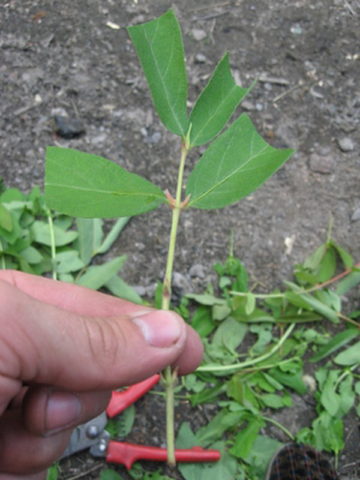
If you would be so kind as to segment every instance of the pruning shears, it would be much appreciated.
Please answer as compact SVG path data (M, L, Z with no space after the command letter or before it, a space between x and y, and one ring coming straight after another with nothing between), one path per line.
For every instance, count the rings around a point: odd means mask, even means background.
M139 383L133 385L124 390L112 392L111 399L105 411L101 414L88 422L77 427L73 432L68 446L61 458L65 458L75 453L88 449L91 455L95 457L105 457L106 462L124 465L129 470L137 460L167 461L167 452L165 448L135 444L131 443L112 440L109 433L105 429L108 419L115 417L135 402L157 384L161 376L157 374ZM220 459L220 452L216 450L205 449L201 447L193 447L189 449L175 449L175 457L177 462L213 462Z

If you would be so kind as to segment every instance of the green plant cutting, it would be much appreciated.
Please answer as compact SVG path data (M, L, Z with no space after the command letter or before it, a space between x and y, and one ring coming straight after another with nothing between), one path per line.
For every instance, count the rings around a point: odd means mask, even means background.
M135 48L149 86L154 106L165 128L179 137L179 165L176 191L172 194L163 186L156 186L148 180L102 157L70 149L54 147L48 147L46 155L45 196L48 207L68 215L87 218L114 218L142 214L163 205L167 206L171 213L170 232L166 266L162 288L162 309L171 308L171 285L179 220L184 209L217 209L233 204L255 190L278 169L292 155L292 150L273 148L259 135L249 117L244 113L227 125L239 104L251 89L238 86L233 79L227 54L220 60L207 84L197 98L191 111L187 110L188 96L188 84L182 35L178 21L173 11L169 11L154 20L140 25L128 27L128 31ZM174 389L177 382L177 374L169 366L163 374L166 396L166 412L168 463L174 466ZM188 154L194 148L206 144L207 148L185 181L184 171Z

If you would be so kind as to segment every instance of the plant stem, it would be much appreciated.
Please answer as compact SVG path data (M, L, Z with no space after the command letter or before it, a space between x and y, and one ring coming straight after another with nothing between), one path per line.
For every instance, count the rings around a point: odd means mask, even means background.
M3 244L2 243L0 239L0 257L1 261L0 265L0 269L6 269L6 262L5 257Z
M289 437L292 442L293 440L294 442L295 438L289 430L284 426L275 420L271 418L267 417L262 417L264 420L270 423L271 423L281 430Z
M172 216L171 227L165 273L163 284L163 291L161 308L164 310L170 310L171 294L171 286L174 260L178 225L182 208L182 192L184 168L186 159L188 152L188 145L184 141L181 148L181 155L178 174L175 202L171 204L172 210ZM174 389L177 379L176 371L172 371L171 367L167 367L164 372L163 378L164 378L166 398L166 430L167 448L168 464L172 466L176 465L175 452L175 440L174 417Z
M270 351L254 359L236 363L229 365L214 365L210 364L198 367L197 371L206 372L211 372L215 373L228 374L235 373L235 371L240 370L259 363L271 357L275 352L279 350L295 328L296 324L292 324L286 331L285 333L274 346Z
M55 235L53 221L51 213L49 209L47 209L47 216L50 234L51 251L52 271L52 278L57 281L57 273L55 268L56 250L55 239Z

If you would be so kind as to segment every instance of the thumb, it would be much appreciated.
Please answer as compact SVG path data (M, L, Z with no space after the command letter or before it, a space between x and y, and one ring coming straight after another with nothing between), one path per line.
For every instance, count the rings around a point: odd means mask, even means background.
M8 300L0 303L0 386L1 396L0 413L5 407L7 401L15 396L23 382L57 386L68 390L83 391L111 389L139 381L175 362L180 357L182 352L189 350L188 329L182 319L176 314L172 312L153 310L140 307L127 315L119 315L104 318L84 316L44 303L29 296L9 283L0 281L0 297ZM201 351L196 340L192 342L200 353L194 361L194 368L200 359Z

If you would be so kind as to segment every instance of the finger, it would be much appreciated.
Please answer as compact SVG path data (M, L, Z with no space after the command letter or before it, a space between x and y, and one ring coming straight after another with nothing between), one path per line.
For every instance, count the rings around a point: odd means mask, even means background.
M185 375L195 370L197 366L201 363L203 355L203 346L199 337L190 326L186 324L186 329L187 333L186 340L184 347L181 353L173 365L173 366L177 368L179 375Z
M13 410L4 414L0 419L0 470L2 474L10 474L25 475L24 478L33 478L29 475L40 473L50 466L62 453L65 449L69 441L72 430L67 430L55 435L46 438L42 436L35 435L25 429L21 420L19 411Z
M172 312L148 310L108 318L86 317L41 302L27 295L7 282L0 282L0 296L8 301L0 303L0 391L3 397L2 410L7 406L5 402L14 397L20 386L20 380L32 383L49 384L69 390L86 391L110 389L142 380L170 364L176 364L185 350L190 337L195 350L186 361L186 368L195 368L201 349L201 345L194 332L190 331L180 317Z
M141 306L130 302L83 287L63 282L56 281L12 270L0 270L0 279L9 283L30 296L42 302L48 303L66 310L83 315L107 317L119 314L130 314L141 309L145 309Z
M133 315L140 311L144 311L144 307L121 299L82 287L62 282L53 281L45 278L11 270L0 270L0 278L15 286L23 292L36 299L78 314L83 315L106 317L120 315ZM174 366L178 367L179 374L186 374L193 370L201 361L203 352L203 348L200 340L197 334L191 328L187 327L186 334L185 352L180 354ZM147 307L147 310L153 310Z
M47 474L48 473L45 471L31 475L22 475L2 474L0 472L0 480L45 480L47 475Z
M23 405L23 419L24 427L30 432L37 435L50 436L66 429L73 428L78 425L86 422L103 412L106 408L110 400L111 392L107 391L76 393L61 390L57 390L51 387L31 387L28 391L25 397Z

